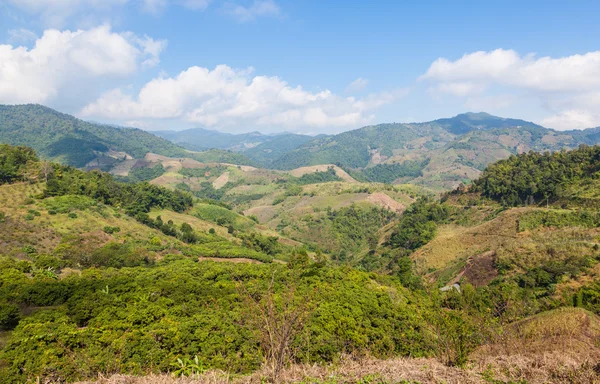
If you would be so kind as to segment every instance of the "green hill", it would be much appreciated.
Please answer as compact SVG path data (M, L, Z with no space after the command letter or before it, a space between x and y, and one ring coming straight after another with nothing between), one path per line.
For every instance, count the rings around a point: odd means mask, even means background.
M598 146L551 154L522 154L489 166L474 186L447 193L440 201L424 197L422 188L357 182L346 178L338 167L296 169L290 173L222 164L202 164L154 155L147 160L167 172L150 183L120 183L108 174L39 161L31 148L0 145L0 382L15 383L34 381L74 382L121 374L142 376L144 382L170 382L166 374L222 382L398 382L413 377L420 382L452 376L457 383L470 376L473 382L586 382L597 375L600 299L600 218L596 207L571 196L593 197L600 158ZM550 170L556 170L555 198L508 201L507 196L527 196L527 188L540 189ZM349 364L360 370L350 377L324 372ZM368 370L345 357L355 355ZM500 188L497 179L514 179ZM460 289L439 289L460 282ZM416 370L419 375L406 377L406 370ZM205 197L216 193L220 203ZM154 185L159 180L171 189Z
M391 182L412 182L436 189L450 189L462 182L467 183L476 178L488 164L512 155L529 151L554 151L566 148L574 148L580 144L596 144L600 138L600 134L597 128L580 131L559 132L523 120L502 118L483 113L466 113L454 117L423 123L395 124L382 124L363 128L311 141L273 161L272 167L279 169L292 169L301 166L332 163L342 166L358 179L363 178L370 181Z
M120 128L87 122L40 105L0 105L0 142L15 145L24 145L35 149L41 157L57 161L78 167L83 167L92 161L95 165L104 166L126 158L141 158L149 152L170 156L181 156L186 155L186 151L174 144L140 129L130 128Z
M287 152L293 150L314 138L312 136L289 133L286 132L272 135L266 135L259 132L253 132L238 134L227 133L199 128L180 131L160 131L152 132L155 134L193 151L204 151L212 149L217 149L233 151L243 153L251 159L257 164L268 167L272 161L278 158Z

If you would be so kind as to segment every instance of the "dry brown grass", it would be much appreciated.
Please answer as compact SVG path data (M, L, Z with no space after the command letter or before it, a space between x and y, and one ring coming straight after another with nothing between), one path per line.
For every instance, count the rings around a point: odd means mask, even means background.
M599 383L600 379L598 375L596 362L592 361L581 362L571 359L566 359L559 353L529 357L518 356L500 357L488 360L481 360L464 369L446 366L434 359L419 359L401 358L385 360L368 359L362 360L346 360L336 365L325 366L311 365L293 365L282 372L279 383L321 383L333 384L361 383L382 384L393 383L452 384L515 383L525 382L531 384L553 383L557 384L576 383ZM265 383L266 372L260 371L248 376L232 376L219 371L210 371L197 378L174 378L166 374L137 377L121 375L115 375L108 378L100 378L96 381L84 384L223 384L252 384Z

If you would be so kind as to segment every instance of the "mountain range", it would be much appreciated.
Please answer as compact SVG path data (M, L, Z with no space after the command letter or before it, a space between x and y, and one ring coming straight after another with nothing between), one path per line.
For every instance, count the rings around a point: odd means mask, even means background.
M0 143L31 146L43 157L78 167L99 168L109 170L125 160L142 158L148 153L180 158L187 157L206 162L223 162L256 166L281 170L290 170L300 167L334 163L358 180L375 182L419 184L434 189L447 189L474 179L489 163L520 153L531 151L552 151L600 142L600 128L568 131L557 131L523 120L497 117L486 113L467 113L423 123L397 123L373 125L334 135L311 136L291 133L268 135L257 132L238 134L225 133L198 128L181 131L160 131L151 133L135 128L124 128L87 122L40 105L2 105L0 109Z

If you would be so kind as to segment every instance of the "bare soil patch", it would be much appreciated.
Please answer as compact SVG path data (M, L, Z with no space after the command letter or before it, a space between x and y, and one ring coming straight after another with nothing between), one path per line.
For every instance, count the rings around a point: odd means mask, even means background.
M402 204L396 201L392 198L386 194L381 192L371 193L367 198L367 201L371 202L389 210L399 213L403 212L406 207Z

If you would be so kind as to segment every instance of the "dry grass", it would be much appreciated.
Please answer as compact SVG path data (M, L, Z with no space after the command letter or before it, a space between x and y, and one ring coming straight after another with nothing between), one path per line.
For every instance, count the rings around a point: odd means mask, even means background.
M230 177L229 171L226 171L216 179L214 180L212 184L215 189L219 189L226 185L229 181L229 177Z
M362 360L346 360L336 365L325 366L309 365L294 365L286 369L282 374L279 383L320 383L335 384L357 383L372 384L403 383L442 384L525 383L532 384L553 383L557 384L570 383L600 383L600 377L597 372L597 366L594 361L581 362L565 358L558 353L529 357L516 356L508 357L501 357L488 361L479 361L464 369L446 366L433 359L408 359L401 358L385 360L366 359ZM232 376L219 371L210 371L197 378L174 378L166 374L137 377L121 375L115 375L108 378L100 378L94 382L86 382L86 384L222 384L228 383L239 384L255 384L267 382L265 372L260 371L248 376Z
M453 224L440 226L436 237L427 244L413 253L411 257L415 261L418 272L425 275L429 274L430 279L446 283L454 279L464 268L470 260L489 251L494 252L498 261L510 265L514 265L516 270L525 271L553 260L563 260L574 255L583 256L594 256L593 246L600 233L600 229L572 227L558 228L547 228L541 227L534 230L517 233L517 222L522 215L537 208L514 208L500 213L497 217L477 225L466 227Z
M306 174L320 172L326 172L331 166L335 171L336 175L344 181L352 183L358 182L353 178L350 175L340 168L332 164L322 164L324 165L319 165L302 167L294 169L288 172L293 176L300 177Z
M446 366L434 359L399 358L384 360L343 357L336 365L293 365L282 371L278 383L321 383L325 384L348 383L377 384L392 383L444 383L448 384L471 383L525 383L532 384L553 383L557 384L576 383L600 383L600 319L595 315L579 308L564 308L540 314L512 324L493 342L480 348L472 354L470 362L464 369ZM97 380L95 384L223 384L227 383L240 384L264 383L268 374L267 369L245 376L232 376L219 371L210 371L197 378L174 378L165 374L140 377L117 375Z

